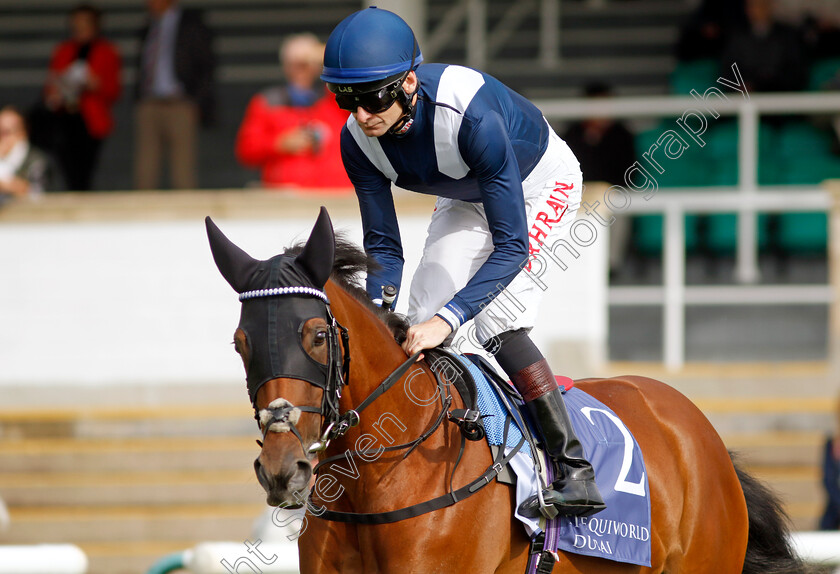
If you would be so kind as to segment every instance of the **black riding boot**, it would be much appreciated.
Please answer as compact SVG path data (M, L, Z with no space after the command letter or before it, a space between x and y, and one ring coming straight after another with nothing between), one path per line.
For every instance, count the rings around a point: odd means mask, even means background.
M554 506L560 514L570 516L589 516L607 508L596 486L594 470L585 457L584 449L575 434L565 405L562 393L547 362L543 359L520 371L512 378L515 385L526 400L526 404L533 421L537 425L547 452L558 464L561 474L543 494L545 504ZM539 499L535 494L519 506L519 513L527 517L540 517Z

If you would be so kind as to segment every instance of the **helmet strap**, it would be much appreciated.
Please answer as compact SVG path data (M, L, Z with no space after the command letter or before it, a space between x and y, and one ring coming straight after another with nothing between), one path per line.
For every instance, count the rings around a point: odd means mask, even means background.
M403 108L403 113L393 126L389 129L388 133L392 135L399 136L405 135L408 131L414 119L416 112L416 106L414 100L415 95L419 93L419 82L416 90L410 94L406 93L404 88L400 85L397 101Z
M419 77L417 80L417 87L413 93L407 94L403 86L405 79L414 69L415 60L417 51L417 43L415 34L412 29L412 53L410 65L403 80L400 85L399 89L398 100L403 109L403 113L394 125L389 129L388 133L397 136L402 136L406 134L413 122L416 111L416 107L414 104L414 96L418 94L419 90Z

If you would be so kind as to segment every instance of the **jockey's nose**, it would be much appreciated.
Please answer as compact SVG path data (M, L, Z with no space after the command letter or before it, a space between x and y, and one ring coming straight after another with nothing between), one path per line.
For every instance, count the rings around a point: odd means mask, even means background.
M355 113L358 121L364 122L372 116L372 114L360 106L358 106Z

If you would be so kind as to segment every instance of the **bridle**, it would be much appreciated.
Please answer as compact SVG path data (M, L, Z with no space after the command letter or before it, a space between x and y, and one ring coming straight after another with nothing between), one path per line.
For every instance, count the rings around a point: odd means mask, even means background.
M304 453L311 455L326 449L331 441L347 433L349 429L358 425L363 411L380 396L400 380L417 359L419 352L409 358L386 377L374 391L356 407L341 414L339 403L343 387L349 383L350 371L350 341L348 329L339 323L331 311L329 299L325 292L311 287L293 286L243 292L238 296L241 302L256 298L286 296L304 296L317 298L323 303L327 327L327 371L321 406L297 406L284 399L276 399L263 409L258 409L254 398L255 418L260 426L264 441L269 432L292 432L300 442ZM296 425L301 412L308 412L320 415L323 421L318 440L307 446ZM447 408L451 402L450 397L446 402Z
M256 298L292 295L314 297L323 302L327 325L328 354L326 379L321 407L293 405L284 399L275 399L264 409L257 410L255 397L253 398L256 418L261 426L263 439L271 432L292 432L299 440L304 452L310 457L328 447L330 441L345 434L349 429L359 424L362 412L377 399L396 384L417 361L420 352L414 354L393 371L358 405L344 413L340 412L339 402L343 387L349 383L350 366L349 331L338 322L331 312L329 299L323 291L309 287L296 287L292 286L245 292L240 295L240 301ZM386 451L406 450L403 460L435 432L446 419L461 427L460 450L451 472L448 492L431 500L387 512L361 513L328 510L322 507L316 514L322 519L366 524L381 524L399 521L450 506L473 495L492 482L524 444L525 437L507 455L501 447L491 465L473 481L455 490L452 483L455 473L464 453L466 440L481 440L485 434L467 430L477 428L480 412L466 409L449 411L453 398L449 386L435 368L431 368L439 393L441 409L436 418L417 438L405 443L381 448L375 451L350 451L321 460L312 471L316 474L324 466L345 458L378 455ZM307 447L296 425L301 412L319 413L323 420L319 439ZM512 418L508 415L505 422L502 444L506 444ZM344 352L340 352L339 337ZM321 387L315 382L306 382Z
M287 296L303 296L314 297L323 301L327 326L327 372L321 406L296 406L283 399L274 400L265 409L257 409L256 397L252 398L255 416L261 428L263 441L269 432L291 432L298 438L305 453L309 455L326 449L330 441L344 434L359 422L358 412L352 410L340 414L339 402L343 387L349 382L350 370L350 354L349 331L337 321L331 311L329 299L325 292L311 287L293 286L243 292L239 296L240 302L257 298ZM296 425L300 412L308 412L320 415L324 420L323 429L318 439L307 447ZM339 352L343 346L343 353Z

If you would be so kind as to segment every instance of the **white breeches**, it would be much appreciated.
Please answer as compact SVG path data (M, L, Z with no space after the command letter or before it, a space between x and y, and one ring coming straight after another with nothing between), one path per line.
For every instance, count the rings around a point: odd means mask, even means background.
M492 237L483 204L438 197L430 224L422 258L410 286L408 319L413 325L430 319L459 291L464 287L493 251ZM531 256L567 236L580 204L582 189L582 177L578 161L565 142L551 130L546 152L527 178L522 182L529 235L529 249ZM505 331L533 327L543 293L540 283L527 275L530 265L526 264L504 291L496 290L497 298L474 317L477 338L482 343Z

